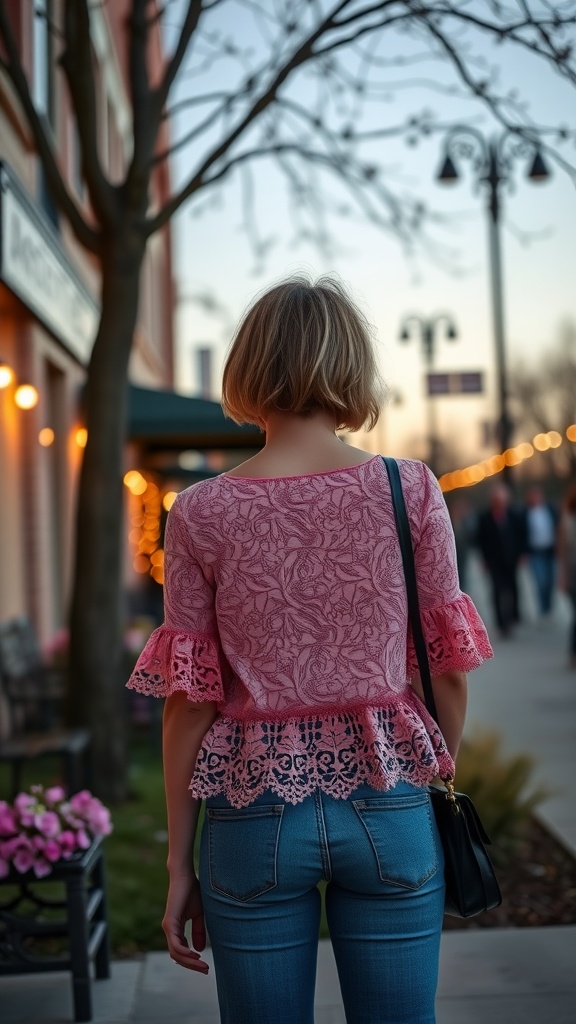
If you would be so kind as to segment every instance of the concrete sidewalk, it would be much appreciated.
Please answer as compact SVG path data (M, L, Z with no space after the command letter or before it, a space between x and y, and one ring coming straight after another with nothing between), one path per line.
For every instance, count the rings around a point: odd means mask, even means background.
M540 811L543 821L576 856L576 803L573 792L576 769L576 671L567 669L567 610L560 599L552 621L543 625L534 618L530 591L524 579L523 594L527 620L512 640L495 643L495 659L471 676L468 734L478 726L501 730L506 750L531 751L537 759L537 779L554 792ZM541 929L483 929L445 933L443 938L436 1024L563 1024L576 1022L576 926ZM141 960L114 963L112 980L94 983L94 1021L109 1024L190 1022L194 1024L219 1024L213 970L207 978L189 974L176 967L164 953L151 953ZM73 1019L69 976L64 974L0 979L0 1021L4 1024L63 1024ZM315 1024L341 1024L345 1022L330 944L322 941L319 958ZM488 621L483 582L477 574L473 579L473 596Z

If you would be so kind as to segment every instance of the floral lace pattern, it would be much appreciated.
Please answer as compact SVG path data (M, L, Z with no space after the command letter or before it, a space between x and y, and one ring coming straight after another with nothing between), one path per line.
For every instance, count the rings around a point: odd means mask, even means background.
M319 788L334 798L347 798L359 785L367 783L379 791L390 788L400 780L424 787L437 775L453 774L454 766L438 728L411 690L402 701L397 696L380 708L366 708L360 712L346 712L325 716L312 715L278 722L241 722L225 717L218 718L206 736L199 754L190 788L194 796L204 798L223 792L233 806L244 807L268 789L295 805Z
M427 610L422 613L422 629L426 641L431 674L438 675L448 670L471 671L493 655L485 627L472 601L467 594L461 593L456 600L440 607ZM419 670L411 635L408 639L407 658L408 675L412 676Z
M145 694L164 698L175 691L184 691L190 700L197 702L223 700L223 691L217 644L213 639L175 632L162 626L152 633L126 686Z
M364 780L381 789L404 777L426 783L449 758L437 729L422 706L407 695L407 681L418 670L408 632L405 584L387 474L379 456L356 467L296 477L261 479L222 476L193 485L179 495L169 514L165 542L165 625L152 635L128 684L135 689L160 696L182 689L193 700L217 700L220 714L205 741L197 763L193 791L206 795L220 787L236 800L251 800L267 786L298 800L317 786L342 796ZM411 527L423 623L433 673L475 668L492 653L486 631L471 600L459 590L453 535L447 509L434 475L421 463L401 459L400 468Z

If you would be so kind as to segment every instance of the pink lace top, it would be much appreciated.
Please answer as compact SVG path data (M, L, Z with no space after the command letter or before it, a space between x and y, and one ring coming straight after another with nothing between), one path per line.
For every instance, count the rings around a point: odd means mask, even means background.
M409 684L418 667L408 632L405 585L386 470L379 456L352 468L294 477L257 479L221 476L197 484L180 493L169 514L165 540L165 623L152 634L127 685L143 693L163 697L180 689L193 701L216 701L220 713L203 740L190 786L198 798L224 792L233 805L245 806L267 789L296 804L319 787L331 796L346 797L363 782L383 790L402 780L424 786L437 774L453 771L453 764L438 728ZM459 590L452 530L446 506L435 477L423 463L401 460L400 468L413 537L423 621L433 675L452 668L468 672L492 654L486 631L470 598Z

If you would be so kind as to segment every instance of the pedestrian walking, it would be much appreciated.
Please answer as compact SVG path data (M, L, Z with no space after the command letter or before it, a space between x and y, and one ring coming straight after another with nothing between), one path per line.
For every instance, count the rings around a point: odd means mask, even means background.
M524 512L524 526L525 544L529 567L535 586L539 611L541 616L547 616L552 609L556 572L557 535L558 515L553 505L545 501L544 493L540 487L532 486L526 494L526 504Z
M444 899L443 858L427 785L452 772L464 724L467 672L492 654L487 634L471 600L459 590L453 536L444 500L434 476L421 462L400 459L399 466L411 522L423 619L442 734L422 703L415 653L408 634L405 582L386 469L380 457L343 443L335 432L377 422L381 398L368 323L341 286L332 279L292 279L271 289L257 300L239 325L223 374L223 408L237 423L256 423L266 431L265 448L237 468L182 491L169 512L165 542L165 622L149 640L128 685L164 698L164 767L169 836L169 889L163 925L171 957L181 966L204 973L205 920L214 956L221 1019L224 1024L312 1024L320 910L319 881L327 880L326 911L348 1024L432 1024ZM201 800L205 800L199 879L194 872L192 853ZM186 921L192 920L192 949L183 935Z
M517 573L520 559L525 549L525 538L524 525L521 515L511 507L510 493L506 485L498 484L492 489L489 507L479 514L476 542L482 557L485 569L490 577L492 602L496 624L502 637L507 637L520 618Z
M558 535L559 585L561 589L565 591L570 600L572 608L572 620L569 639L569 654L571 667L576 667L576 482L572 482L564 498L562 505Z

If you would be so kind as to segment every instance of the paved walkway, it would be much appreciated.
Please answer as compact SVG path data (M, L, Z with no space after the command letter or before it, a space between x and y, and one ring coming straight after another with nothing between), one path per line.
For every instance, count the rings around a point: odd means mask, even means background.
M567 609L560 600L551 623L536 622L528 580L523 581L526 621L513 640L495 644L495 658L471 677L468 732L479 726L501 730L507 750L533 751L537 759L536 777L554 792L540 811L545 823L576 854L576 804L573 793L576 764L576 671L568 669L566 653ZM576 926L541 929L485 929L446 933L443 939L437 1010L437 1024L573 1024L576 1020ZM144 1024L219 1024L214 977L191 976L176 967L164 953L151 953L139 961L115 962L111 981L94 983L94 1022L121 1024L138 1021ZM4 1024L65 1024L73 1019L69 978L64 974L0 980L0 1021ZM316 1024L345 1024L341 1005L334 963L329 942L321 942L318 972ZM489 622L482 579L475 575L471 592Z

